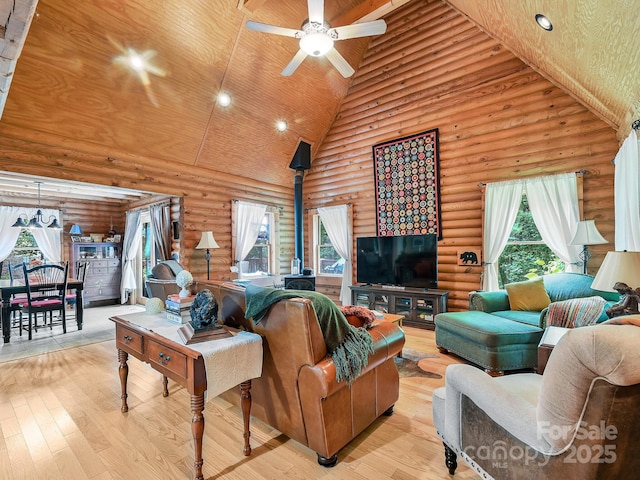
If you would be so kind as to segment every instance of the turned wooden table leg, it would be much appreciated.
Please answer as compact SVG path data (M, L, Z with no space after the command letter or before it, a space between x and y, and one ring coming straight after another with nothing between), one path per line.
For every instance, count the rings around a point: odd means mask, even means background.
M251 454L250 437L250 422L251 400L251 380L240 383L241 406L244 424L244 431L243 435L244 439L244 447L243 452L245 456L249 456Z
M204 480L202 471L203 463L203 456L202 452L205 421L203 413L204 407L204 392L203 394L193 395L191 397L191 411L193 415L192 420L192 434L194 441L194 467L196 471L195 480Z
M162 379L163 387L163 397L167 397L169 396L168 385L168 380L166 376L164 374Z
M128 412L127 397L127 390L128 368L127 359L128 361L128 353L122 350L118 349L119 373L121 384L121 412L124 413Z

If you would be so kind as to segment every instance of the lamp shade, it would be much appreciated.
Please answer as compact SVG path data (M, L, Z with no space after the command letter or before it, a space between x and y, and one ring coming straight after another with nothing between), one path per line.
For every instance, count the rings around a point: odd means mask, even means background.
M600 233L596 227L594 220L585 220L578 223L574 236L570 243L572 245L587 245L606 244L608 242Z
M73 224L69 232L69 234L74 235L80 235L82 234L82 230L79 224Z
M210 249L219 248L219 246L215 240L212 231L206 231L202 232L200 241L195 248L198 249Z
M635 289L640 285L640 252L616 251L610 251L607 254L591 286L595 290L608 291L615 292L614 285L618 282L622 282Z

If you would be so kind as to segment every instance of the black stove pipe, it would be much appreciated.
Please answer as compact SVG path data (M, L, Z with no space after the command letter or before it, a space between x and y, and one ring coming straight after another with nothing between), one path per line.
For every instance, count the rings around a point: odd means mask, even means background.
M294 179L294 235L295 257L300 259L300 274L304 265L304 258L303 203L302 191L304 175L304 171L310 169L311 155L311 145L303 141L300 141L289 167L296 171Z
M303 219L303 202L302 191L304 175L304 170L296 170L294 181L294 231L295 235L294 239L295 243L295 257L300 259L300 273L302 273L302 269L304 266L304 246L303 237L304 239L303 228L304 224Z

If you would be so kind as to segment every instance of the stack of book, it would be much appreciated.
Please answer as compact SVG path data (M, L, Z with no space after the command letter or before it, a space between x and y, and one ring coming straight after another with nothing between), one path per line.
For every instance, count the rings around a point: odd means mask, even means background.
M183 298L179 297L179 295L169 295L166 301L166 318L172 323L183 324L190 322L191 318L190 313L190 309L196 296L191 296Z

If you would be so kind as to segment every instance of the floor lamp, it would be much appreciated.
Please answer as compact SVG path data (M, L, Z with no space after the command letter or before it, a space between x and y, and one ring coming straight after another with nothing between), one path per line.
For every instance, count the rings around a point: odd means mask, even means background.
M202 232L200 241L195 248L198 249L206 249L205 257L207 264L207 280L210 280L210 266L211 254L210 249L220 248L215 240L212 231L206 231Z
M609 243L599 232L595 225L594 220L585 220L578 223L574 236L569 245L582 245L583 247L582 251L578 254L583 266L583 273L587 274L587 262L592 256L588 249L588 245L604 244Z

